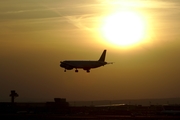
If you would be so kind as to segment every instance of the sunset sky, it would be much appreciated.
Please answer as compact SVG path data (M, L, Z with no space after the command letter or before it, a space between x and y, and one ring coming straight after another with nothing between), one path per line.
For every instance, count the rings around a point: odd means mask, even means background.
M16 100L17 102L40 101L47 101L51 100L55 97L65 98L69 101L84 100L109 100L132 99L157 98L165 98L180 97L180 6L180 0L25 0L7 0L5 1L0 1L0 89L0 101L10 101L9 95L11 90L15 90L20 95ZM81 70L77 73L73 70L64 73L64 69L59 67L59 62L65 60L98 60L101 54L104 49L107 49L106 62L114 62L114 64L91 70L90 74L85 71ZM137 42L124 43L125 40L134 40L137 34L141 35L136 38ZM128 33L123 33L125 31Z

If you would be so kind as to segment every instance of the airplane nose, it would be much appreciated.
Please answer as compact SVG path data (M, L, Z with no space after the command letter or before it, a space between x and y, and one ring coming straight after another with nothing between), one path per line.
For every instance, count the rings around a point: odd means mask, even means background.
M62 61L61 63L60 61L60 67L64 68L65 66Z

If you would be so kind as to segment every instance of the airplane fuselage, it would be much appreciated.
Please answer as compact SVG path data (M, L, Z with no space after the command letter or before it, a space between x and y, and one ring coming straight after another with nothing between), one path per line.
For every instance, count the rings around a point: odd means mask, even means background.
M95 68L106 65L107 63L108 62L98 61L78 61L74 60L76 61L65 61L61 62L60 66L66 69L81 68L85 70L88 70L92 68Z

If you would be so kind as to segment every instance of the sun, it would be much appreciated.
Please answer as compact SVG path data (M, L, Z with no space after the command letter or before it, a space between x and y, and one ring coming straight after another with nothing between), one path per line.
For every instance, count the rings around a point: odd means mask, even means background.
M109 43L119 46L124 47L131 46L137 44L141 42L145 36L146 26L145 22L143 18L139 13L132 11L121 11L112 14L104 18L104 20L101 29L101 33L102 35L108 42Z

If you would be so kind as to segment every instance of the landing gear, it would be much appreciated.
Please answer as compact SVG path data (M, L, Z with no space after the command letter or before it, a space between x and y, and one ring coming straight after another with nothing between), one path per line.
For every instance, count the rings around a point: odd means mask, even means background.
M90 71L90 70L86 70L88 74Z
M66 72L66 69L63 71Z
M76 72L78 72L77 68L75 71Z

